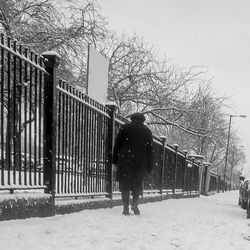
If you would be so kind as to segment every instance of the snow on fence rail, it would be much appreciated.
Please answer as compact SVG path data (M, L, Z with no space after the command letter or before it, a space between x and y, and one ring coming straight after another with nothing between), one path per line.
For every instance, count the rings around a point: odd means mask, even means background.
M57 79L57 68L61 59L54 53L45 52L42 58L7 38L7 45L2 34L0 46L1 80L0 91L0 191L7 190L12 192L16 189L34 189L41 188L57 197L99 196L104 195L111 198L119 193L119 186L115 179L116 170L112 164L112 153L115 137L121 125L129 121L117 113L115 105L110 104L103 106L69 84ZM203 162L190 157L187 153L179 150L177 145L172 146L166 143L166 138L154 137L153 144L155 154L153 172L144 179L144 193L173 193L194 194L201 193L207 194L223 189L221 177L213 173L209 176L210 172Z

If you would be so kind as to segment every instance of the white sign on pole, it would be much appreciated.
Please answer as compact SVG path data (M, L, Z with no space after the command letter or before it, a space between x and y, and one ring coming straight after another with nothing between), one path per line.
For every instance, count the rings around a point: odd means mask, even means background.
M107 99L108 77L108 73L109 65L108 61L104 56L97 52L93 46L89 44L88 49L88 76L87 91L87 95L96 101L102 104L106 103Z

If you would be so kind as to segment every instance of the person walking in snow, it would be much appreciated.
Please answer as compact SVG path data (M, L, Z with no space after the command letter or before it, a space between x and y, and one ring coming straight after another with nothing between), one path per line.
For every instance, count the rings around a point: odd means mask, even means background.
M247 210L248 200L248 196L249 180L247 179L245 179L242 187L242 199L241 208L245 210Z
M116 176L122 196L123 206L123 215L129 215L129 205L130 191L132 191L132 195L133 199L131 208L135 215L140 215L140 212L138 208L138 201L140 192L142 188L143 179L146 172L150 173L152 171L153 163L153 148L152 141L153 143L152 133L148 127L144 125L145 117L142 113L137 112L130 117L131 123L123 125L119 131L116 140L114 148L113 157L113 163L117 165L117 172Z
M240 176L239 180L240 180L239 194L239 198L238 205L241 206L242 204L243 189L243 185L245 178L244 176Z

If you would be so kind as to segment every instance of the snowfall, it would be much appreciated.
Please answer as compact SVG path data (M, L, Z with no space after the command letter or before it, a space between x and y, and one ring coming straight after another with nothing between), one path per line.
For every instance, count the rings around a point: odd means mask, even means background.
M182 199L171 199L163 201L143 204L140 205L141 215L139 216L132 215L126 216L122 215L122 206L104 209L86 210L75 213L45 218L32 218L21 220L0 221L0 249L7 250L30 250L71 249L112 250L125 249L134 250L159 249L170 250L174 249L197 250L209 249L218 250L250 250L250 220L246 219L246 212L237 205L238 197L238 191L232 191L232 192L220 193L205 197Z

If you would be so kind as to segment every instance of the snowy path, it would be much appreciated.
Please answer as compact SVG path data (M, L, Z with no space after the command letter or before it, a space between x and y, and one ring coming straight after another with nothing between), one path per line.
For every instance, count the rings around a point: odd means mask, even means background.
M131 215L126 217L121 214L122 208L121 206L110 209L87 210L77 213L66 215L60 215L48 218L36 218L21 220L0 222L0 249L7 250L22 250L79 249L93 249L102 250L123 249L134 250L159 249L170 250L174 249L197 250L202 250L206 249L213 250L246 250L250 249L250 220L247 220L245 212L241 208L237 206L238 191L216 194L212 196L190 199L168 200L160 202L150 203L144 204L140 206L142 215L138 216Z

